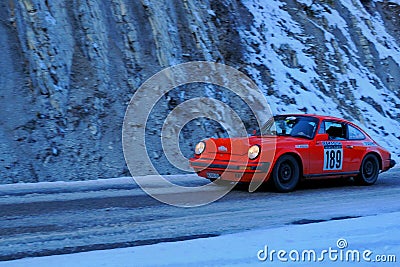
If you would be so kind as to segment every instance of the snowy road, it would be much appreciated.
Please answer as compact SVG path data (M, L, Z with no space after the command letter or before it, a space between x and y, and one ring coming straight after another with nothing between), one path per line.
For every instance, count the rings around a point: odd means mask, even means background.
M215 203L195 208L177 208L159 202L146 195L130 178L126 178L68 183L44 183L37 185L0 185L0 260L8 260L31 256L49 255L150 244L166 241L182 240L240 232L247 230L274 228L289 224L298 224L310 222L389 213L400 211L400 203L398 199L400 192L400 169L395 169L381 175L376 185L369 187L358 187L347 181L308 182L295 192L288 194L279 194L264 190L253 193L246 192L244 188L236 189ZM206 181L190 174L189 176L174 176L170 179L185 185L192 186L204 184Z

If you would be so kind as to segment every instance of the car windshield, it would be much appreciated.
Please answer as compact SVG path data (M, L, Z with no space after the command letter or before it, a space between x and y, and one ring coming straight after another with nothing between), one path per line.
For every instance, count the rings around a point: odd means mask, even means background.
M288 136L306 138L311 140L314 136L318 123L318 119L313 117L297 116L276 116L271 119L262 127L261 132L262 135L267 135Z

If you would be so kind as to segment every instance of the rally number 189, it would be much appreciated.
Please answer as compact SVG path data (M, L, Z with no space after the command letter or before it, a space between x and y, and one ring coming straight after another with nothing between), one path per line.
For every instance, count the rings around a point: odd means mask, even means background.
M324 170L340 170L342 169L343 157L343 151L340 147L340 149L324 149Z

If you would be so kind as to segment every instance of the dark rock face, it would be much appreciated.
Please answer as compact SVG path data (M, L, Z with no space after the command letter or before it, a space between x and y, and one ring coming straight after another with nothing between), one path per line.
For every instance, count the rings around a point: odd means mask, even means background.
M288 40L301 40L305 49L291 46L290 42L280 41L278 45L269 39L270 25L261 24L256 10L263 10L262 2L233 0L209 1L108 0L104 1L80 0L10 0L0 3L0 45L2 56L0 63L0 163L1 183L96 179L129 175L122 152L121 131L125 110L135 90L148 78L165 67L194 60L208 60L227 64L247 73L271 99L274 112L329 112L325 110L302 105L303 92L314 94L315 99L333 102L340 115L364 123L380 136L388 135L398 140L395 132L378 128L380 119L370 120L363 110L365 103L398 126L400 119L400 69L398 57L390 56L380 59L380 46L394 46L382 36L380 44L371 42L357 19L341 1L271 1L302 29L301 35L293 34L287 19L274 26L286 31ZM377 20L363 22L379 35L381 27L399 43L399 23L400 5L387 1L354 1L354 8ZM155 130L151 135L157 137L165 117L156 115L167 113L178 104L193 96L210 96L206 89L188 86L172 92L161 101L151 123ZM359 78L345 76L357 65L370 71L376 81L373 89L388 92L386 105L369 96L353 94L352 89L361 86ZM216 130L219 126L204 121L188 125L183 131L182 151L189 156L195 141ZM275 66L265 63L268 57L281 60L283 68L307 73L308 82L299 79L289 71L284 76L290 83L287 88L277 88L280 79ZM251 120L243 106L227 93L214 89L212 96L236 107L247 123ZM161 173L171 173L175 171L162 156L159 145L148 148ZM347 23L351 41L338 28L328 24L325 14L329 13ZM315 69L308 68L302 60L302 54L315 63ZM336 38L325 39L327 31ZM262 52L270 47L275 54ZM397 46L392 48L394 53L400 54ZM199 123L203 130L198 132ZM354 47L357 51L349 52Z

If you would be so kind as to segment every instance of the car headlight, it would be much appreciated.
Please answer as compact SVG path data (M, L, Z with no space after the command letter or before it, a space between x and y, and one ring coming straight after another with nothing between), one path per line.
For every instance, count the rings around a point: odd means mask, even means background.
M199 155L203 153L205 149L205 145L206 146L204 142L199 142L195 147L195 154Z
M249 159L253 160L253 159L257 158L260 152L260 147L258 145L254 145L250 147L248 151L248 155Z

